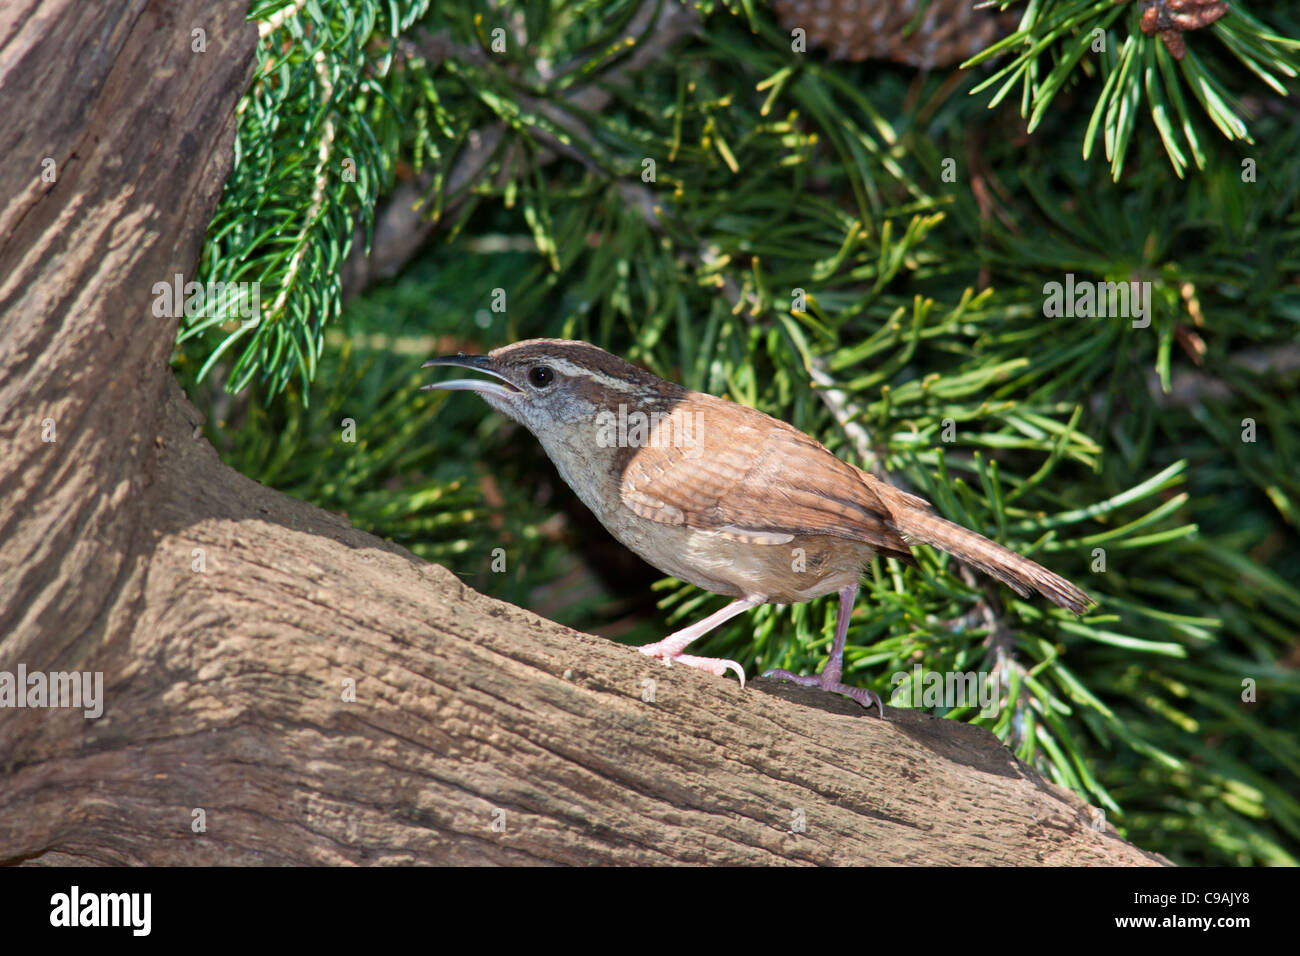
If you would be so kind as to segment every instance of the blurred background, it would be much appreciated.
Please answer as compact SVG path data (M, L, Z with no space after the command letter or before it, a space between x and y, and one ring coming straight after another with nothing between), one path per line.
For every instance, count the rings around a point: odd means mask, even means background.
M563 483L532 436L470 395L418 391L426 358L544 336L584 338L675 381L762 409L816 436L837 454L935 502L938 510L1073 579L1101 602L1081 621L919 549L919 571L880 560L868 569L850 631L845 679L892 697L895 672L985 670L1002 682L997 715L939 707L938 715L983 724L1050 779L1081 794L1135 843L1182 863L1295 865L1300 851L1300 561L1297 421L1300 417L1300 116L1295 103L1299 19L1291 3L1131 2L878 2L413 2L275 0L250 7L260 33L259 62L239 115L236 163L203 251L203 279L260 283L261 322L192 317L182 328L173 365L227 464L452 569L467 585L557 621L630 644L651 642L727 600L661 576L612 540ZM827 654L836 602L758 609L711 634L698 652L738 658L750 673L777 666L814 674ZM1150 282L1148 326L1127 316L1057 315L1044 291L1072 274L1077 282Z

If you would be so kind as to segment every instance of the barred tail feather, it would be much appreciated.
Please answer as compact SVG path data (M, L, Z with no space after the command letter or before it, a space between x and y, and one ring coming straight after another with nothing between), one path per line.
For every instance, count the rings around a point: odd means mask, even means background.
M1057 605L1079 615L1083 614L1094 601L1087 593L1057 574L975 532L928 512L900 509L894 513L894 525L908 544L928 544L949 554L999 580L1025 598L1036 591Z

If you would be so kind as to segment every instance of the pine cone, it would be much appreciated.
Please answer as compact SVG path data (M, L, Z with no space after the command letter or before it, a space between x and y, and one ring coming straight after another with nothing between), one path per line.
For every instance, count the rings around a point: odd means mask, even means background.
M963 61L1014 29L1019 17L1017 13L973 9L974 0L931 0L919 24L905 37L904 31L924 4L924 0L774 0L772 6L784 30L804 29L809 47L825 47L830 58L857 61L870 58L884 59L924 68L947 67Z

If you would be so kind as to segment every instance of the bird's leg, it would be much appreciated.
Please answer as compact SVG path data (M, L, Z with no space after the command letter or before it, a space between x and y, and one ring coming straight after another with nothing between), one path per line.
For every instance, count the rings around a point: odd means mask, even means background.
M842 683L843 656L850 619L859 588L856 583L840 590L836 631L830 656L820 675L814 676L796 675L780 668L765 672L764 677L773 677L847 696L867 708L876 705L882 719L885 715L882 701L876 693L868 689L848 686Z
M705 670L721 677L730 669L736 673L743 688L745 682L744 671L736 661L687 655L681 653L688 645L709 631L736 616L764 602L766 598L761 594L738 599L701 621L677 631L658 642L640 647L641 653L662 659L665 664L679 663Z

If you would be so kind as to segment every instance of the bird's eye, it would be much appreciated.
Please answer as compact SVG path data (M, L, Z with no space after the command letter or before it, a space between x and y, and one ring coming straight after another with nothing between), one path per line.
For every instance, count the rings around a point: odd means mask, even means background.
M539 388L543 388L549 385L554 379L554 372L552 368L543 365L539 365L531 368L528 373L529 382L535 387Z

